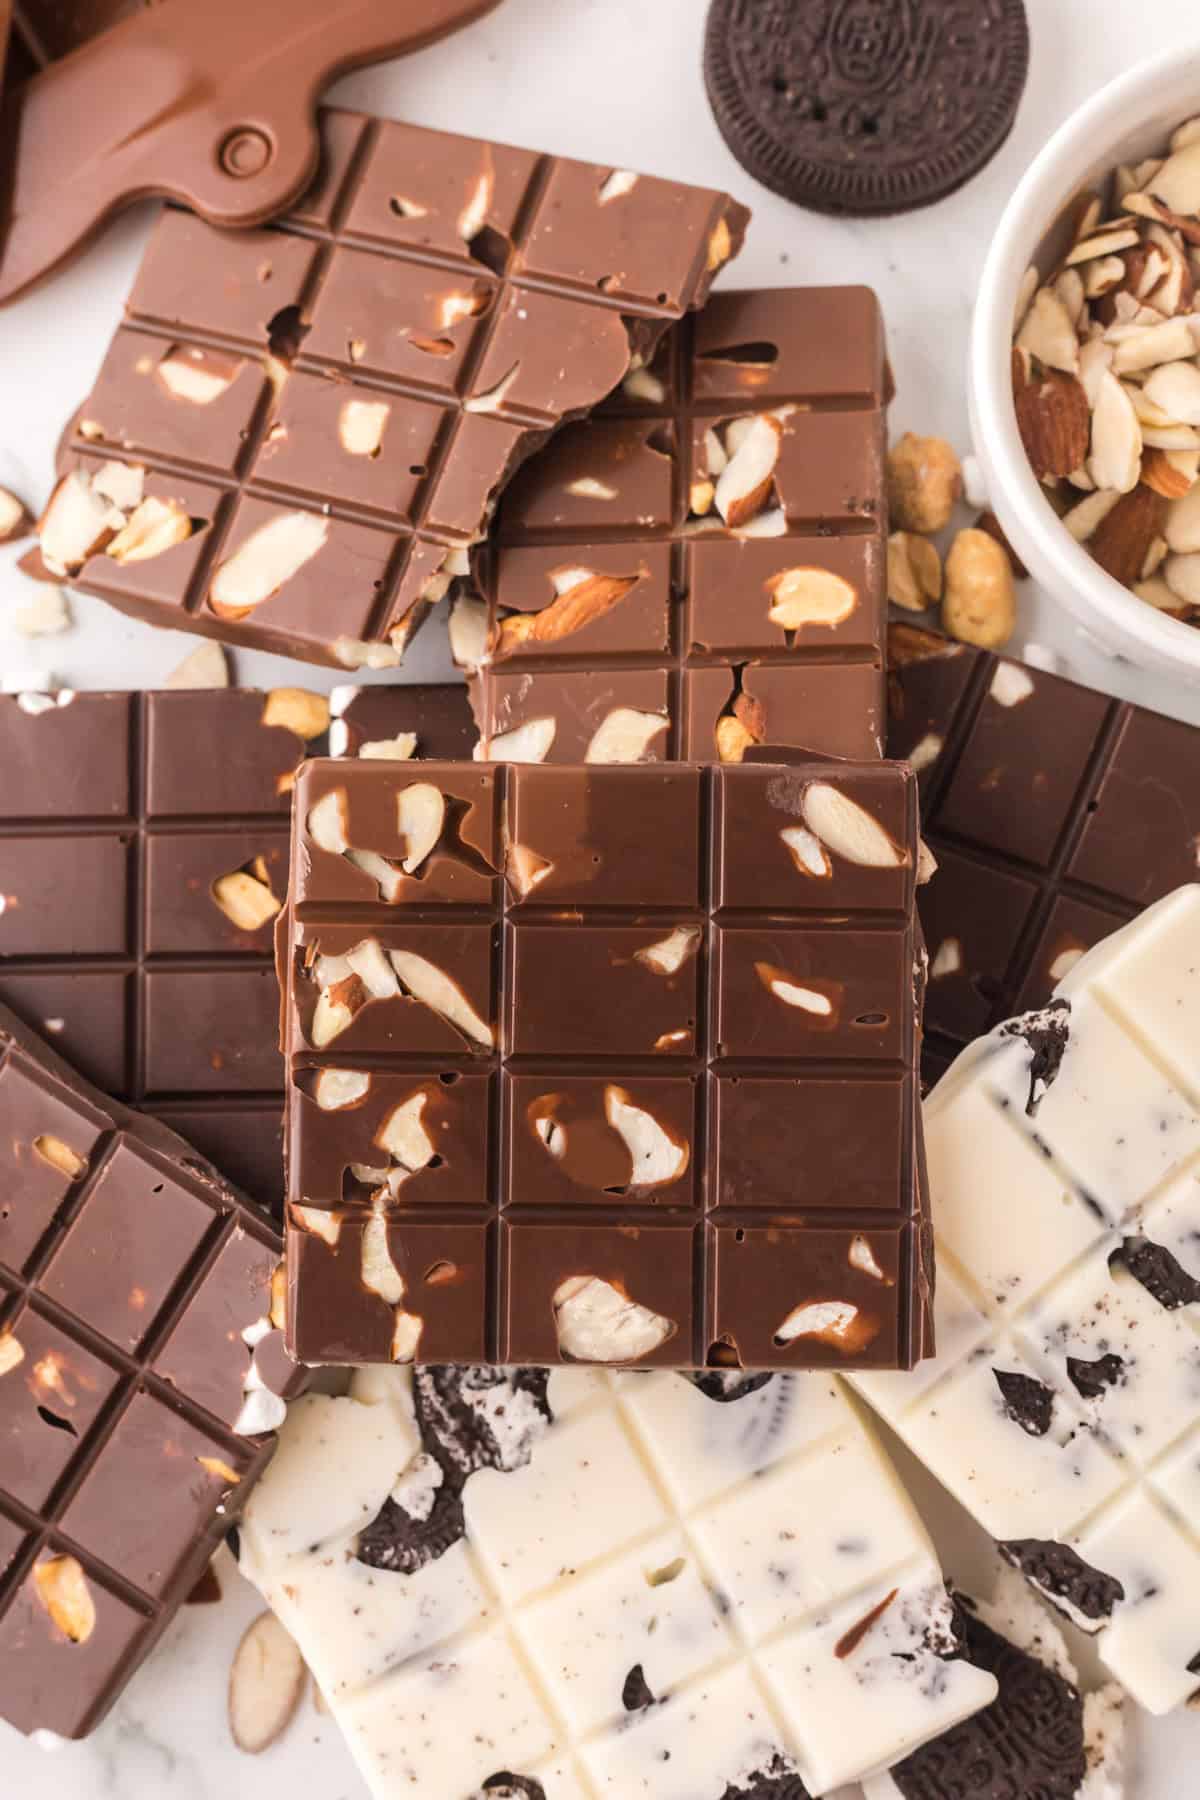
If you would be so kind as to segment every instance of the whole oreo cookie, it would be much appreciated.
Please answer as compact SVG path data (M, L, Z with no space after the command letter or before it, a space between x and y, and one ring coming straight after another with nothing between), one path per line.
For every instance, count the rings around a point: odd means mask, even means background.
M1023 0L713 0L705 29L704 72L708 97L720 131L740 164L766 186L805 207L832 213L879 216L928 205L957 189L987 164L1009 134L1025 83L1030 50Z

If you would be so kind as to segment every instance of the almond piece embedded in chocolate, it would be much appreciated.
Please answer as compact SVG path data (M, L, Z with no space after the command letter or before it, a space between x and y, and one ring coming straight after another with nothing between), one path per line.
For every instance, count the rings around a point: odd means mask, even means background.
M501 622L496 652L497 657L509 656L524 642L554 643L593 623L621 601L643 579L643 572L620 576L589 571L571 571L580 577L561 590L551 603L538 612L513 614Z

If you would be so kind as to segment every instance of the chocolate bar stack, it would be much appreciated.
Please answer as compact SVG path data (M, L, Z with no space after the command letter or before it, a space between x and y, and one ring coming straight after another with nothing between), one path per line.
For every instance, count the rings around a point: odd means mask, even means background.
M351 670L392 668L441 606L466 684L8 696L0 723L0 1108L12 1199L0 1211L0 1652L21 1652L0 1707L20 1727L82 1736L103 1716L242 1506L241 1563L300 1646L377 1797L519 1795L529 1800L788 1800L866 1778L873 1793L935 1794L959 1765L1000 1769L998 1742L1050 1707L1062 1766L1005 1792L1079 1794L1109 1757L1073 1681L1051 1676L1010 1600L997 1631L949 1593L926 1531L844 1377L910 1442L1039 1592L1095 1633L1112 1673L1153 1711L1184 1702L1200 1683L1185 1596L1199 1571L1200 1057L1185 1009L1200 952L1194 873L1200 825L1194 731L908 627L886 634L885 346L868 289L708 291L741 242L746 213L720 193L331 111L318 181L276 226L232 232L165 210L94 388L73 421L39 539L45 569L136 617ZM349 1369L338 1392L299 1392L313 1364ZM926 1112L920 1088L965 1049Z

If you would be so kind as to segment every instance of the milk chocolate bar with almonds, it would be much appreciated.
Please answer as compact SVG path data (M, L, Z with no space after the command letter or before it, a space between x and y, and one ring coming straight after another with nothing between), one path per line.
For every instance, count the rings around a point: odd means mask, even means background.
M106 1098L10 1013L0 1007L0 1662L0 1713L20 1729L82 1737L98 1722L183 1602L268 1461L299 1372L285 1354L277 1324L282 1297L279 1237L271 1224L168 1127Z
M749 745L766 743L864 759L880 753L883 726L885 352L876 296L863 287L720 293L669 333L652 365L629 375L618 394L590 420L570 425L519 471L503 499L490 541L477 552L477 600L456 599L452 642L473 676L483 755L532 761L740 760Z
M62 478L40 527L44 561L135 617L338 666L395 666L424 615L466 565L466 548L484 532L496 495L516 464L565 420L590 410L653 350L664 327L704 300L714 275L738 249L748 214L724 195L624 170L585 164L334 110L322 116L326 158L316 184L278 228L225 233L182 211L166 210L152 238L120 327L63 453Z
M889 764L591 767L309 762L297 780L289 910L279 921L288 1077L289 1342L302 1361L633 1362L662 1366L909 1367L926 1352L927 1259L916 1085L920 968L913 901L917 849L914 778Z

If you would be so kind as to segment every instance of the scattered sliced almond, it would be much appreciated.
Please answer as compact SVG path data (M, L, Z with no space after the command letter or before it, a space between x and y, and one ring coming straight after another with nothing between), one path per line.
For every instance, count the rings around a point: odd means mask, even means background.
M73 621L65 594L57 586L43 585L27 605L16 610L12 616L13 627L23 637L35 637L60 634L70 629Z
M230 679L226 653L220 644L213 640L202 640L176 667L167 677L164 685L169 689L182 690L220 689L228 687Z
M10 1332L0 1333L0 1376L7 1374L23 1362L25 1355L24 1349L17 1338Z
M1037 292L1021 326L1016 342L1045 366L1074 374L1079 369L1079 346L1074 320L1054 288L1044 287ZM1082 287L1080 283L1080 306L1083 298Z
M836 627L852 615L858 606L858 592L852 584L831 571L815 567L795 567L783 570L769 578L765 585L771 601L767 616L769 621L786 630L800 630L807 626Z
M241 620L295 577L321 550L331 527L328 518L312 513L293 511L277 515L251 533L230 556L218 564L209 588L208 604L217 615L228 620Z
M306 742L322 735L330 728L330 705L327 696L300 688L278 688L269 691L265 698L261 720L262 726L286 728Z
M96 1608L82 1565L72 1555L56 1555L41 1559L33 1566L33 1583L39 1599L57 1629L74 1644L86 1643L94 1632L97 1620Z
M651 744L668 729L669 720L661 714L643 712L627 707L617 707L607 714L589 741L583 760L590 764L632 764L646 760Z
M1108 509L1088 538L1088 547L1094 560L1123 585L1131 586L1144 575L1148 550L1163 531L1167 510L1167 501L1162 495L1143 483L1138 483L1130 492L1122 494L1115 505Z
M1163 450L1149 447L1143 454L1141 470L1141 483L1168 500L1181 499L1191 492L1200 477L1200 450Z
M281 1738L298 1710L307 1683L307 1669L296 1644L272 1612L262 1612L246 1630L236 1650L230 1672L228 1695L228 1717L233 1742L243 1751L257 1756Z
M942 597L943 574L940 553L930 539L905 531L895 531L889 536L887 550L887 590L888 600L906 610L923 611Z
M1170 550L1178 554L1200 553L1200 487L1192 489L1188 495L1169 505L1164 531Z
M0 543L12 541L26 535L32 528L32 516L18 496L6 488L0 486Z

